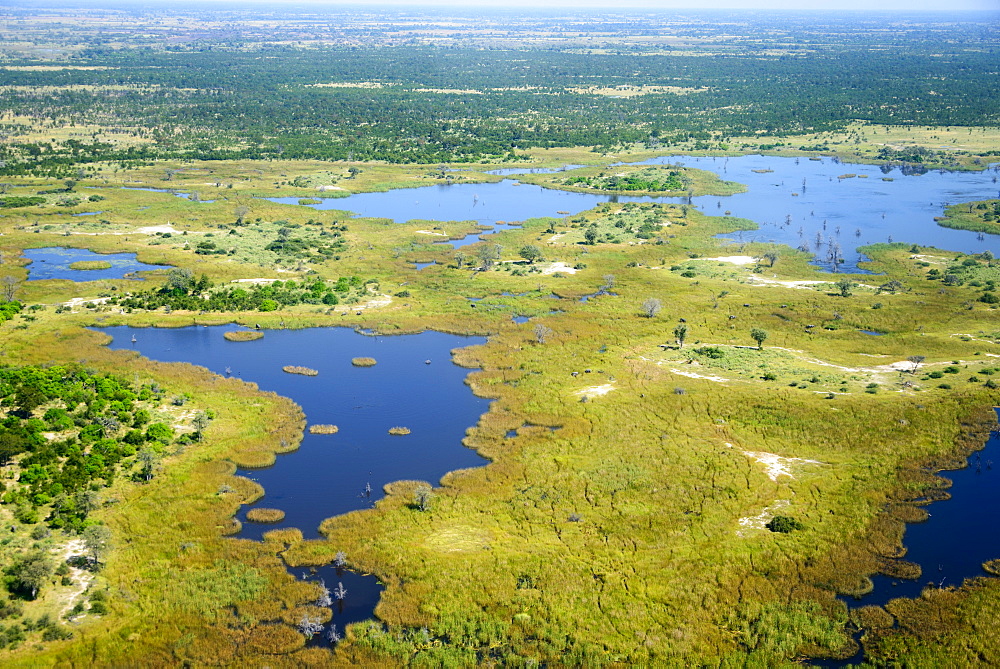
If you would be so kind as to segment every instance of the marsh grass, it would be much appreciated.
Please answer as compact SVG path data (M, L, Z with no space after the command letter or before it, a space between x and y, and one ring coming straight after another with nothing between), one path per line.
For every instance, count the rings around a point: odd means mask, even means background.
M295 544L300 542L304 539L301 530L294 528L281 528L279 529L270 530L262 534L264 541L283 543L289 545Z
M264 333L256 330L240 330L236 331L226 331L223 336L227 341L238 342L243 342L259 340L264 337Z
M327 435L336 434L339 430L338 426L329 424L315 424L308 427L308 429L310 434L325 434Z
M98 260L91 260L87 261L76 261L70 264L69 268L73 270L97 270L110 269L112 266L111 262Z
M246 515L247 521L257 523L277 523L284 519L286 513L279 509L258 507L249 510Z
M388 433L395 436L403 436L411 434L411 430L409 428L400 426L396 426L389 428Z
M231 460L240 468L249 469L259 469L271 467L276 461L276 456L274 451L257 450L251 451L242 451L235 453L231 456Z
M376 365L377 363L376 359L369 357L356 357L351 360L351 365L358 367L370 367Z
M847 610L835 595L867 592L872 574L898 568L906 520L920 520L922 500L946 497L946 481L928 472L957 462L983 439L996 418L979 409L996 403L995 391L966 379L994 366L990 354L1000 354L990 320L997 313L975 303L976 289L930 282L907 246L876 245L867 268L905 284L896 295L858 289L850 299L824 291L749 284L751 269L697 259L741 253L756 255L773 246L749 243L729 246L710 236L753 224L688 210L686 225L669 225L664 243L572 244L572 221L555 223L568 237L549 243L546 220L488 238L510 249L540 243L546 258L581 266L574 275L515 275L508 265L484 273L456 268L446 253L433 272L415 273L398 246L424 259L427 239L412 226L350 220L351 253L313 267L324 278L377 271L383 293L412 292L379 308L327 310L310 305L252 316L266 327L344 325L390 334L425 330L491 335L488 344L456 351L459 364L482 368L467 379L475 393L494 400L463 442L492 461L486 466L444 476L427 511L413 509L414 485L391 485L376 507L324 520L322 541L219 541L239 506L262 492L231 475L236 453L265 454L296 447L304 422L296 406L244 383L180 365L162 365L98 347L101 337L78 328L96 322L176 326L227 321L234 315L119 314L97 308L74 314L39 313L37 321L4 325L0 345L9 358L45 361L80 358L101 369L135 369L219 413L206 442L169 461L162 480L124 490L122 504L101 511L117 531L144 540L120 545L105 572L112 588L131 593L88 636L19 660L86 664L96 653L110 662L258 662L290 666L302 658L367 666L407 663L471 665L485 656L592 667L615 662L654 666L701 664L778 666L806 653L834 656L847 649ZM990 581L892 606L902 625L871 644L872 657L910 657L914 666L932 666L948 653L970 665L993 656L1000 588ZM314 587L287 577L276 554L283 543L288 564L328 565L343 550L358 569L373 572L386 584L375 625L350 626L333 659L316 649L301 649L296 635L263 627L316 599ZM110 192L111 230L130 231L125 211L139 203L154 205L145 221L177 220L190 234L231 217L226 207ZM269 267L206 256L196 266L174 237L155 244L129 236L88 238L88 246L132 245L146 262L154 258L189 265L217 280L273 275ZM922 375L889 374L875 395L855 391L860 382L830 365L860 368L900 361L918 353L932 370L962 361L954 389L904 387ZM667 367L709 344L726 350L724 374L740 374L738 384L675 376ZM740 521L778 502L805 527L788 535L741 531ZM783 280L831 280L807 265L808 255L786 250L773 270ZM817 460L821 465L791 465L792 476L773 479L743 450ZM15 218L2 221L4 249L61 242L58 234L15 229ZM24 287L28 300L51 303L95 290L66 283ZM254 217L305 224L314 211L253 201ZM378 165L358 178L358 187L407 182L414 171ZM571 299L594 291L606 274L615 274L617 296L581 302ZM658 319L636 318L635 305L657 295L666 303ZM663 349L680 317L690 326L683 350ZM748 350L751 324L771 333L764 351ZM582 404L575 391L607 383L615 390ZM613 233L617 211L584 213ZM215 566L215 559L246 566L268 580L261 591L254 573ZM261 170L326 170L330 165L274 165ZM142 534L166 513L185 521ZM555 333L544 345L531 336L534 322ZM532 324L511 324L511 313L534 316ZM846 379L850 393L824 399ZM882 338L858 334L854 327L889 333ZM957 254L933 251L945 267ZM176 549L194 538L201 552ZM222 584L202 597L205 579ZM809 392L826 373L822 394ZM250 166L218 165L234 174Z
M317 370L302 366L287 365L282 367L282 370L287 373L296 374L307 376L316 376L320 373Z

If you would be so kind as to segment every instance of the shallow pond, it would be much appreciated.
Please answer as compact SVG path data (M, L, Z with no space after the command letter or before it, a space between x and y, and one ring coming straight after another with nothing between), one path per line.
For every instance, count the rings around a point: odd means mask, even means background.
M65 279L78 282L105 279L121 279L125 278L141 280L140 276L125 276L141 271L164 269L164 266L147 264L137 261L135 253L100 254L86 249L59 247L45 247L47 248L25 249L22 255L30 261L28 268L28 281L34 281L52 279ZM111 267L106 269L84 270L71 269L70 265L81 261L98 261L111 263Z
M677 156L656 158L641 164L673 163L714 172L722 179L747 185L749 191L727 197L705 196L692 198L692 203L707 215L719 215L728 210L732 215L755 221L761 229L720 235L737 240L775 242L795 247L805 244L816 256L816 264L829 269L827 258L831 242L839 244L845 262L840 266L846 271L856 271L858 262L864 260L857 248L871 243L893 241L977 254L985 250L1000 254L1000 237L941 227L933 219L942 215L946 206L968 201L995 198L1000 194L996 166L981 172L952 172L932 171L922 175L903 175L898 168L884 173L879 166L843 163L827 158L817 160L750 155L737 157L701 157Z
M280 456L271 468L237 471L263 485L266 495L255 504L243 507L237 517L244 522L246 511L254 507L278 508L286 512L285 520L276 524L244 523L241 537L259 539L265 531L279 527L298 527L306 538L319 538L318 526L325 518L368 507L383 496L382 487L392 481L408 479L426 480L435 486L448 471L484 465L487 461L461 443L466 431L490 405L488 400L474 396L464 381L470 371L451 362L451 349L485 343L483 337L464 337L433 332L393 337L361 335L348 328L317 328L301 330L267 330L263 339L249 342L228 342L222 333L240 328L233 326L170 328L130 328L125 326L101 329L113 337L111 349L133 349L154 360L196 364L222 375L230 374L295 400L304 410L309 424L334 424L340 428L336 435L305 435L299 450ZM348 592L341 610L335 601L333 622L343 634L343 625L372 617L382 588L375 579L330 567L313 570L298 568L291 573L323 581L331 590L341 581ZM282 365L303 365L319 371L315 377L284 373ZM352 357L375 357L376 366L364 368L351 365ZM409 436L390 436L387 429L398 425L412 429Z
M950 204L1000 196L996 166L982 172L934 172L908 176L895 169L883 173L879 166L841 163L827 157L819 160L752 155L737 157L664 156L640 164L679 164L715 172L723 179L748 185L748 192L726 197L706 196L692 198L692 203L707 215L730 214L756 221L761 229L720 235L739 241L770 241L797 247L807 244L820 267L831 268L827 256L833 243L839 246L844 263L839 266L845 271L857 271L857 263L865 259L855 249L874 242L899 241L970 253L988 250L1000 256L1000 236L943 228L933 220ZM321 210L348 210L362 216L389 218L400 223L415 220L442 221L471 221L495 227L491 233L531 218L574 215L608 201L625 202L682 201L687 199L600 195L552 190L507 179L497 183L439 185L326 199L309 207ZM483 233L476 233L449 243L456 247L478 242ZM268 198L275 202L298 205L298 197Z

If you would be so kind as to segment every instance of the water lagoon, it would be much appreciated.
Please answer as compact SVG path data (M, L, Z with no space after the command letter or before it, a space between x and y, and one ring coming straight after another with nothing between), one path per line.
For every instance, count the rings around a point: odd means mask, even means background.
M24 249L23 256L30 261L28 268L28 281L35 281L53 279L64 279L74 281L91 281L105 279L130 279L141 280L140 276L128 276L140 271L162 270L165 266L151 265L137 261L135 253L100 254L86 249L59 247ZM98 261L110 263L111 268L86 270L73 269L69 266L79 261Z
M772 242L807 248L816 255L816 265L830 270L827 255L833 242L841 248L841 271L858 271L857 264L866 258L856 249L872 243L894 241L972 253L988 250L1000 256L1000 236L939 227L935 221L949 204L1000 197L996 165L981 172L931 171L921 175L905 175L897 168L884 171L878 166L842 163L831 158L812 159L753 155L736 157L664 156L638 164L679 164L713 172L723 179L748 185L748 191L725 197L705 196L691 198L691 203L707 215L730 214L757 222L758 230L719 235L737 241ZM482 235L512 227L531 218L572 216L606 202L687 202L687 198L625 196L559 191L506 179L496 183L439 185L326 199L308 206L318 210L347 210L360 216L388 218L399 223L416 220L435 221L473 221L493 229L450 242L455 248L479 241ZM298 205L298 197L268 198L274 202Z

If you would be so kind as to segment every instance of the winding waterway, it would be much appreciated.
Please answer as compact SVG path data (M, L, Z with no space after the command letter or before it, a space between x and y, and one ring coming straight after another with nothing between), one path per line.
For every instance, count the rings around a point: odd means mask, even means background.
M382 496L385 483L406 479L426 480L435 486L448 471L483 465L487 461L461 443L467 429L488 409L489 401L474 396L464 381L470 371L451 362L451 349L485 343L483 337L465 337L434 332L390 337L361 335L348 328L316 328L300 330L267 330L263 338L252 342L228 342L222 333L240 328L233 326L171 328L135 328L120 326L101 330L112 336L111 349L133 349L153 360L197 364L221 375L232 375L294 400L304 409L308 424L335 424L340 430L334 435L305 434L299 450L279 456L271 468L237 471L264 486L264 498L241 509L237 517L244 522L241 537L259 539L265 531L279 527L298 527L306 538L319 538L318 527L323 519L370 506ZM372 617L381 589L375 578L327 567L315 571L293 570L296 575L325 580L330 589L342 582L349 593L341 609L335 605L333 624L340 626ZM279 508L287 514L281 523L264 525L245 522L246 512L253 507ZM283 365L303 365L320 372L314 377L284 373ZM350 361L356 357L372 357L378 362L372 367L354 367ZM409 427L410 436L390 436L387 429L396 426Z

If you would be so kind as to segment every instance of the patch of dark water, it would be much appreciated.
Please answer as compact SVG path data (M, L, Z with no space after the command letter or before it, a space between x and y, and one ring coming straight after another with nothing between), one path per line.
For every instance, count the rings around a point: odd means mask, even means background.
M1000 430L992 432L982 449L970 455L963 469L938 472L952 482L949 499L932 502L925 507L930 517L922 523L907 524L903 540L906 552L903 559L921 565L922 573L918 579L908 580L878 575L871 577L873 591L859 597L841 597L852 608L871 605L883 606L894 598L917 598L925 588L943 588L959 586L968 578L987 576L982 563L1000 558L1000 533L995 531L1000 517ZM815 660L810 663L820 667L856 666L864 660L863 650L853 657L845 660Z
M151 359L200 365L220 375L233 375L290 398L302 407L309 424L332 424L340 427L336 435L305 434L298 450L279 456L274 467L237 472L260 483L266 492L262 499L241 509L237 516L243 522L250 507L280 508L287 515L281 523L264 525L244 522L240 538L260 539L264 531L281 527L298 527L306 538L319 538L318 526L325 518L372 506L382 496L385 483L406 479L426 480L435 485L448 471L484 465L486 460L461 444L466 431L490 405L488 400L474 396L463 382L471 370L452 364L426 365L427 360L450 360L453 348L485 343L485 339L432 332L397 336L363 336L348 328L319 328L300 330L266 330L263 339L237 343L225 341L223 333L239 327L133 328L123 326L101 329L112 337L111 349L134 349ZM342 612L334 601L334 622L343 634L343 625L371 617L382 588L375 578L325 567L314 570L297 568L291 571L299 578L323 579L331 591L340 580L347 591ZM314 378L282 372L285 364L305 365L320 372ZM353 367L350 360L356 357L372 357L378 362L370 368ZM388 435L389 427L407 426L412 433L403 437Z

